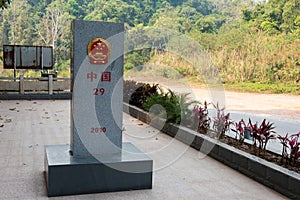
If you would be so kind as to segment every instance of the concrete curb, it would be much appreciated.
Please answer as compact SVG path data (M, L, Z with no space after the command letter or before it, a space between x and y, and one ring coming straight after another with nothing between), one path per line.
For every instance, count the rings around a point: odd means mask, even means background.
M1 94L0 96L0 100L70 100L72 97L72 93L56 93L51 95L46 93L45 94L39 93L35 93L37 94Z
M223 143L219 141L184 127L173 124L165 124L162 131L168 135L175 138L184 143L219 161L232 168L244 174L262 184L286 196L291 199L300 199L300 174L289 170L250 154ZM134 106L124 103L123 104L123 111L140 120L146 123L150 123L150 118L148 113ZM151 120L151 126L156 127L161 127L162 121L157 120L154 124Z

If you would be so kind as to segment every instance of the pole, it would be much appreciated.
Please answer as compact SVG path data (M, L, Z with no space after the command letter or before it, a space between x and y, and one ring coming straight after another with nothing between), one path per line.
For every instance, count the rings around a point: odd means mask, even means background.
M16 55L16 50L15 46L13 46L14 52L14 81L16 81L16 67L17 63L15 62L17 62Z
M40 47L41 53L41 68L43 72L43 64L44 66L43 59L43 47Z

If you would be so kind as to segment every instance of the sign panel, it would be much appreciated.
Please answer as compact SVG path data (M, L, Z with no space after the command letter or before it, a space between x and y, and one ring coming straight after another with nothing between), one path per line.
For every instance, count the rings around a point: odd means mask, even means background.
M52 69L54 64L53 61L53 48L50 46L30 46L10 45L3 45L4 68L5 69Z

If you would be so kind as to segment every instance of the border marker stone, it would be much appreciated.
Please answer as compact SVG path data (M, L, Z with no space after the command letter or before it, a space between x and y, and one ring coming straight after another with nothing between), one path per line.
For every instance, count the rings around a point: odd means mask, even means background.
M88 21L74 20L72 26L73 35L71 68L72 84L71 125L71 145L57 145L45 146L45 173L48 192L48 196L56 196L132 190L152 188L152 181L153 161L131 143L122 143L122 136L123 96L124 25L119 23Z

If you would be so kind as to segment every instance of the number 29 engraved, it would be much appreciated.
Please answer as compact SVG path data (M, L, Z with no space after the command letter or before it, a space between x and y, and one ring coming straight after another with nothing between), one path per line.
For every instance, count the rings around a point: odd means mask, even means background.
M102 95L100 96L104 95L105 91L105 89L103 88L94 88L93 91L93 95L95 96Z

